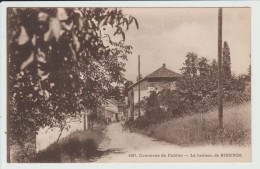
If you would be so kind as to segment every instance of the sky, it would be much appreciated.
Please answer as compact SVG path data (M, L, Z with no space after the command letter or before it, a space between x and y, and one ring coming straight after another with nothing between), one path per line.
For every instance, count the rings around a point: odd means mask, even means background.
M218 23L218 8L123 8L124 13L134 16L138 20L139 26L138 31L134 24L130 25L129 29L126 33L126 43L133 46L133 54L128 56L128 60L126 63L126 68L125 77L129 80L135 81L138 73L138 55L141 55L141 73L144 77L162 66L164 62L167 68L179 73L188 52L193 52L200 56L206 57L210 62L214 59L217 59ZM250 63L251 45L251 23L250 8L223 8L223 33L222 40L228 42L230 48L231 58L231 72L237 75L244 73L246 73Z

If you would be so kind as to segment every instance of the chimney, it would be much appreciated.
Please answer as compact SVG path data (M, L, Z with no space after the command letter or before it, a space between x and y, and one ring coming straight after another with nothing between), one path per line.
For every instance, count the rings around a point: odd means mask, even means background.
M163 62L163 67L166 68L166 64L164 63Z

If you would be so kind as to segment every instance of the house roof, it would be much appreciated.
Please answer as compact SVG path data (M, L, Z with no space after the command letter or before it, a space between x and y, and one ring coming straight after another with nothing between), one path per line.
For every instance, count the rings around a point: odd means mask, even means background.
M165 64L163 64L163 66L158 69L145 77L146 78L162 78L160 77L173 78L179 77L181 76L180 74L168 69L167 69Z
M119 106L123 107L127 107L126 106L124 102L117 101L114 99L108 99L108 102L114 105L119 107Z
M166 68L166 64L163 64L162 67L161 67L150 74L146 76L138 82L137 82L134 84L130 86L129 85L129 89L130 89L135 86L139 83L147 79L162 78L177 78L182 76L180 74L175 72L171 70Z

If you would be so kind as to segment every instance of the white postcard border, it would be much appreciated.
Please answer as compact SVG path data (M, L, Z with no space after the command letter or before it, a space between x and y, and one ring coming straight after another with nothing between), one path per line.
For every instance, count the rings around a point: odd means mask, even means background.
M1 143L0 152L0 160L1 168L6 169L12 169L16 168L23 169L28 169L59 168L66 169L75 168L79 169L98 168L102 169L113 168L128 168L126 169L135 168L147 168L154 169L159 167L168 168L193 168L197 169L208 168L214 169L218 168L239 169L255 169L260 168L260 162L259 158L260 154L260 132L257 130L260 129L260 124L258 121L260 118L260 104L258 103L260 99L260 79L257 73L260 72L260 65L256 65L260 63L260 35L260 2L258 1L164 1L160 2L150 1L110 1L72 2L64 1L66 2L32 2L1 2L0 20L1 36L0 42L1 46L0 50L1 54L0 61L0 91L1 95L0 100L0 145ZM6 97L6 89L7 85L6 76L7 74L6 63L6 7L50 7L52 6L59 7L251 7L251 51L252 73L252 163L180 163L162 164L164 163L156 164L152 163L146 164L131 164L125 163L107 164L109 163L99 164L95 163L79 164L75 163L71 164L66 163L60 164L10 164L6 163L6 104L7 106Z

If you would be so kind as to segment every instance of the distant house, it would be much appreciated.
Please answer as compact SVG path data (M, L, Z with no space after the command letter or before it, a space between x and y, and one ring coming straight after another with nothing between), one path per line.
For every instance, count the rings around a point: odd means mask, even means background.
M138 87L140 83L140 98L142 99L145 97L149 96L152 90L157 90L155 91L161 90L165 88L171 89L175 89L176 85L176 80L181 77L181 75L173 71L166 68L166 64L163 64L162 67L161 67L150 74L146 76L138 82L132 85L128 88L128 96L129 116L136 118L138 113L134 111L134 107L138 102ZM141 112L141 116L145 113Z
M115 122L124 121L126 119L127 113L126 106L123 102L119 102L114 99L109 99L108 102L109 103L102 108L103 111L103 115L107 122Z

